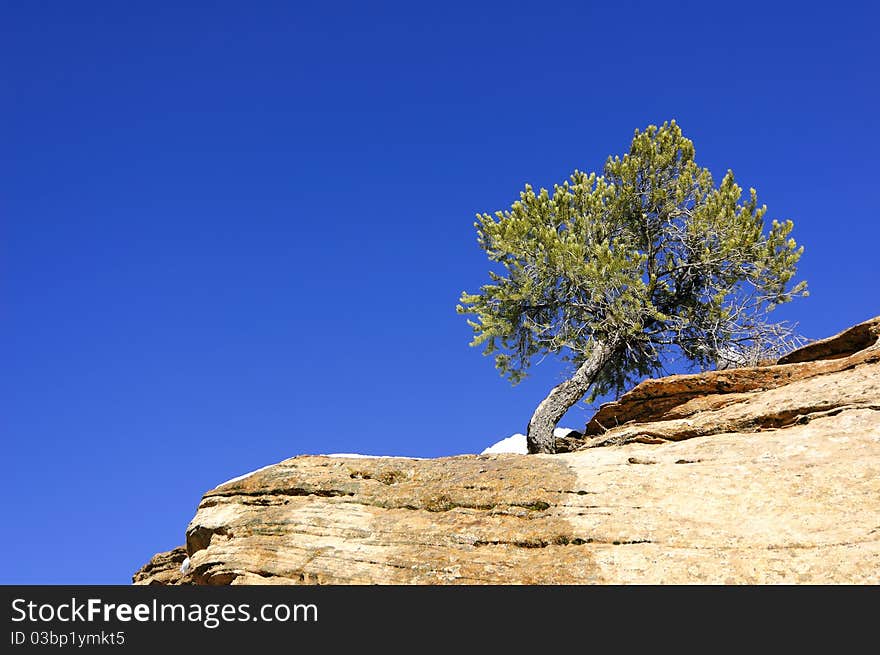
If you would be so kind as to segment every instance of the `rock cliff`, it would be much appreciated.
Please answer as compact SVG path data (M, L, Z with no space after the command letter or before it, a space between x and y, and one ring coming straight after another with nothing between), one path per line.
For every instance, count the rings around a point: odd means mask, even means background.
M297 456L207 491L186 531L186 547L158 554L133 576L136 584L341 584L798 583L880 583L880 316L787 355L775 365L667 377L643 382L615 402L604 405L590 421L580 442L565 444L572 451L555 455L470 455L426 460Z

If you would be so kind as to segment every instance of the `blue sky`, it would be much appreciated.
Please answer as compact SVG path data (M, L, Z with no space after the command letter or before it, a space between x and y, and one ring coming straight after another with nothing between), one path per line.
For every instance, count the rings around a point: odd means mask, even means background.
M0 417L6 490L0 532L0 583L129 583L130 575L155 552L177 546L203 492L228 478L297 454L343 452L436 456L473 452L524 428L533 409L564 371L549 359L513 389L469 343L470 329L454 309L460 293L483 284L489 264L475 242L474 213L507 208L525 183L549 187L575 170L598 170L608 155L626 151L634 129L675 118L695 144L698 161L720 178L728 167L769 206L768 218L791 218L805 251L799 271L813 294L778 311L810 337L822 337L878 314L877 209L879 83L875 28L880 16L870 3L545 3L153 2L4 2L0 11L0 173ZM576 428L590 417L581 406L562 422Z

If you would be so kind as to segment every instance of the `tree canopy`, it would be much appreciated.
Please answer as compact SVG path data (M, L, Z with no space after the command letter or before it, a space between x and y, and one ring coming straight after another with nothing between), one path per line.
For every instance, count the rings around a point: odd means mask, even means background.
M552 429L565 412L589 391L591 397L624 390L638 379L661 372L665 358L675 351L697 366L712 367L720 359L771 356L785 350L793 334L788 324L771 322L767 315L778 305L806 292L806 282L793 282L802 249L791 236L792 220L765 222L766 206L760 205L754 188L745 195L729 169L716 186L710 171L696 164L694 146L674 120L635 133L628 154L608 158L600 175L577 171L550 191L526 186L509 210L477 214L477 242L496 266L478 293L462 292L457 312L476 316L468 321L475 334L471 343L493 356L497 369L516 384L536 359L552 353L571 363L575 372L542 402L529 424L529 452L554 452Z

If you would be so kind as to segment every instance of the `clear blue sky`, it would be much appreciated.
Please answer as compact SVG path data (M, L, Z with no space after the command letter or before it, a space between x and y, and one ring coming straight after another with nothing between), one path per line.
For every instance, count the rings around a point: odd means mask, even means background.
M880 85L876 29L880 16L870 3L527 3L151 2L3 2L0 17L0 173L0 422L5 488L0 537L0 583L124 583L153 553L179 545L202 492L230 477L302 453L354 452L431 456L473 452L524 428L535 405L562 374L550 359L515 389L468 343L471 331L454 309L461 291L484 283L489 264L475 242L474 213L509 207L525 182L548 187L576 169L597 170L609 154L625 151L635 128L675 118L695 143L698 161L719 177L731 167L744 187L755 186L771 217L795 220L794 236L807 247L800 269L813 294L779 311L810 337L822 337L880 313L877 211ZM589 417L580 407L562 422L575 428Z

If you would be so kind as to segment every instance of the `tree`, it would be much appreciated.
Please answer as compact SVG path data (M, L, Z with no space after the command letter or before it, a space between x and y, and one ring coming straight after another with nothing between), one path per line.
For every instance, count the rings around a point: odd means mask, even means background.
M636 132L627 155L608 157L601 176L575 171L565 183L535 192L528 183L508 211L476 215L478 243L499 267L477 293L462 292L458 313L474 315L472 346L483 346L485 355L493 354L498 371L517 384L535 359L554 353L573 366L574 374L553 389L535 410L527 427L529 453L555 452L554 427L562 416L589 391L591 400L613 391L619 393L641 377L661 373L670 356L681 355L693 365L707 368L737 353L784 352L794 333L789 324L769 322L768 315L774 307L806 292L806 282L792 283L803 249L789 235L794 225L790 220L765 223L766 206L759 206L754 188L745 199L730 169L716 187L710 172L694 163L694 147L674 120Z

